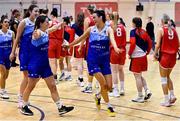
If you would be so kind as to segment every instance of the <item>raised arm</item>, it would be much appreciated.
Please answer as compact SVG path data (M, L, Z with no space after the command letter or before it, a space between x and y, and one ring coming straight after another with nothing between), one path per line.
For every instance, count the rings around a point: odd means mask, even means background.
M92 28L88 28L84 33L84 34L80 36L80 37L76 39L71 43L70 42L69 47L71 47L79 43L80 42L84 43L85 42L87 37L89 37L91 29Z
M58 29L59 29L63 28L64 24L65 23L58 23L58 24L53 26L47 30L49 34L50 33L56 31Z

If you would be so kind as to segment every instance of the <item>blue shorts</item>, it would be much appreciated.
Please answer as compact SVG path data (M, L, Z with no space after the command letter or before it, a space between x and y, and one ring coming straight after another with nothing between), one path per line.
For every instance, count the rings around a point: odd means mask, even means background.
M98 59L97 61L87 61L89 75L94 75L96 73L100 72L104 75L108 75L111 74L110 62L108 61L101 61L101 63Z
M5 66L6 69L9 70L11 66L11 60L10 62L9 58L10 53L9 52L7 53L6 54L4 50L0 48L0 64Z
M29 64L28 67L28 71L29 75L28 76L32 78L46 78L51 76L54 74L52 72L49 64L41 66L42 65L36 64Z
M27 50L20 50L19 55L20 67L20 71L27 71L28 69L29 55Z

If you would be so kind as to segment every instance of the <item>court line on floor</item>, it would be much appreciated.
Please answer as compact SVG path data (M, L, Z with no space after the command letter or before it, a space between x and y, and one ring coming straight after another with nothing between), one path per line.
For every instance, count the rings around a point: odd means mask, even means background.
M144 109L135 108L127 106L118 105L114 104L112 104L113 106L120 107L128 109L136 110L144 112L152 113L153 114L157 114L169 117L177 119L180 119L180 117L178 116L176 116L168 114L155 111L148 110ZM94 101L84 100L79 99L67 98L60 97L61 99L72 100L76 101L85 102L94 103ZM52 98L50 96L36 95L30 95L32 96L37 97L41 97ZM9 93L9 94L16 95L18 94L13 93ZM106 103L101 103L104 104Z
M45 117L45 114L43 110L35 106L31 105L28 105L33 108L34 108L40 112L41 116L39 120L39 121L43 121ZM18 103L17 101L7 100L0 100L1 102L5 102Z

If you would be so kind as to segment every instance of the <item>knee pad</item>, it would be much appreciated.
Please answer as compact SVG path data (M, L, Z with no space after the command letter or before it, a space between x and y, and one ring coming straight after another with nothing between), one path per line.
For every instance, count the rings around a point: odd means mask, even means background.
M162 85L163 85L167 84L167 77L161 77L161 81Z

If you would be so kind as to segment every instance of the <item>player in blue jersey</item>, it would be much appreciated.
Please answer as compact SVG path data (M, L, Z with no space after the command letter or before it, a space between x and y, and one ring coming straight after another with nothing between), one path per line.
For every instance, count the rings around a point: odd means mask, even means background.
M9 99L9 96L7 95L7 91L5 90L6 80L7 79L9 74L9 70L11 66L11 63L9 59L9 56L11 52L12 48L12 42L14 41L15 35L13 31L9 30L9 21L7 17L7 16L2 15L0 23L1 21L2 28L0 30L0 76L1 74L0 79L0 97L4 99Z
M50 91L52 99L56 104L58 108L59 114L60 115L61 115L70 111L74 109L74 107L68 107L64 106L60 100L59 96L55 83L54 79L53 74L50 67L48 57L48 49L49 39L48 35L49 33L57 30L61 25L61 24L54 25L54 26L48 29L49 25L48 17L43 15L42 15L38 17L37 18L35 24L35 31L33 32L32 39L30 45L29 59L28 68L29 78L29 82L23 94L23 101L24 103L22 108L21 109L21 113L25 115L33 115L33 113L28 107L28 101L30 94L36 85L37 82L42 78L44 79Z
M22 105L22 96L25 89L27 85L28 81L28 72L27 68L29 59L29 47L32 35L34 28L34 22L36 18L39 14L39 10L38 6L34 5L30 5L24 19L21 21L18 27L15 41L13 45L12 51L10 55L10 60L12 61L15 57L16 48L19 42L20 44L19 56L20 64L20 69L23 73L23 77L24 76L20 86L20 91L18 97L18 107L21 107Z
M119 53L120 52L123 50L118 49L114 37L113 29L105 25L106 17L105 19L105 14L104 10L96 10L93 15L94 20L95 22L95 26L90 27L85 31L83 35L68 45L64 45L64 47L70 47L82 41L82 42L86 40L87 37L89 37L89 45L87 58L88 70L91 75L95 76L95 78L99 81L101 88L100 92L95 95L95 99L97 108L100 109L101 104L100 106L101 94L104 100L107 105L109 115L111 116L115 116L115 113L112 106L109 102L108 91L112 90L112 78L110 66L110 49L109 51L110 41L114 48L115 52Z

